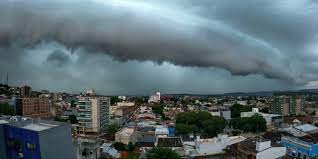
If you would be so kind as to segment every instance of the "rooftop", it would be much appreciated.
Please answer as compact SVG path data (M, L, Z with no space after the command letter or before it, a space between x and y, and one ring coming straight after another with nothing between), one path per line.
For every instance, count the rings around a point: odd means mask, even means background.
M318 142L318 133L314 134L303 136L299 138L300 140L305 141L311 143L317 144Z
M0 120L0 124L4 124L9 123L8 121L4 120Z
M167 138L158 138L157 145L159 147L182 147L183 145L180 138L178 137L171 137Z
M295 128L304 132L310 132L318 130L318 127L316 127L312 125L308 124L303 124L305 125L300 125L295 127Z
M41 131L49 129L55 127L59 126L57 125L50 124L44 123L40 123L41 122L37 123L32 123L28 125L22 127L22 128L35 131Z
M133 128L126 127L122 129L118 132L117 133L121 135L130 135L134 133L135 131L135 129Z
M269 141L271 140L264 139L254 138L250 138L252 139L247 139L243 141L238 143L241 147L243 149L247 151L256 153L257 152L256 147L256 143L259 142L264 142Z
M6 124L15 127L21 128L34 131L42 131L53 128L58 127L63 125L67 125L67 123L58 122L54 121L41 120L26 118L25 119L21 120L23 119L16 121L12 121L4 124Z

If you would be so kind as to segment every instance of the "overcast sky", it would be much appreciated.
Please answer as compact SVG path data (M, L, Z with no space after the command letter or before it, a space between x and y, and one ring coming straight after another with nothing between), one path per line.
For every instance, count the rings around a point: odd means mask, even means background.
M36 90L47 89L55 91L79 92L92 87L102 94L148 94L158 91L165 93L192 93L209 94L242 91L258 91L281 90L318 87L318 39L318 2L314 0L246 0L242 1L224 0L70 0L0 0L0 83L4 82L7 71L11 85L30 85Z

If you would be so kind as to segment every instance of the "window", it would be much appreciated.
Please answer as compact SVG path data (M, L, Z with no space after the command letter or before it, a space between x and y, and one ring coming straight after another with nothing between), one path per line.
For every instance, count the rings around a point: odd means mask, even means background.
M14 143L13 139L8 139L7 144L8 148L13 148L14 147Z
M36 149L36 145L34 144L28 143L26 144L28 149L31 150L35 150Z

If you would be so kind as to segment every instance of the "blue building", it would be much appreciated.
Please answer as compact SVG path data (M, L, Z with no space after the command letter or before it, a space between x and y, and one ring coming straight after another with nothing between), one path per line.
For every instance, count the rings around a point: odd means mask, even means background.
M26 120L24 121L13 122L5 123L0 125L0 144L0 158L9 159L55 159L59 158L64 159L76 159L74 148L72 144L71 128L69 124L63 124L65 123L47 121L37 120Z
M6 147L4 137L4 133L3 129L5 123L6 124L9 122L5 120L1 120L0 118L0 159L6 159Z
M287 148L287 155L298 158L302 159L306 159L317 158L318 156L318 138L312 136L296 137L292 136L284 136L283 138L282 136L281 143L282 145ZM317 136L318 137L318 133Z

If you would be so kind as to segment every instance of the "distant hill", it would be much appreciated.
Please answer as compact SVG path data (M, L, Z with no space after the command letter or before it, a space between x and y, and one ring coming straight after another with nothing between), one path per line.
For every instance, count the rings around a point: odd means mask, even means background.
M264 96L264 97L276 95L318 95L318 89L302 89L298 90L294 90L278 91L269 91L251 92L236 92L220 94L183 94L166 94L164 95L177 96L196 96L200 97L217 96L230 96L234 97L243 96Z

